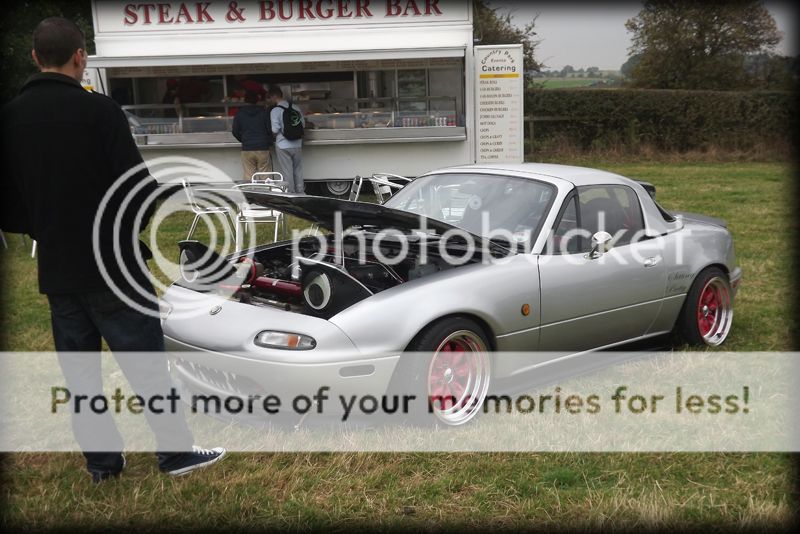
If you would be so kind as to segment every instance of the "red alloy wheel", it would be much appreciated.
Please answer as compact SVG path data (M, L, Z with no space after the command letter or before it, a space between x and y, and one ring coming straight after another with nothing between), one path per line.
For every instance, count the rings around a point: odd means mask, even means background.
M439 344L430 362L428 373L428 394L436 416L443 422L449 425L459 425L465 423L474 417L482 405L488 391L490 371L487 348L481 337L468 330L460 330L449 335Z
M698 330L705 344L713 346L721 344L727 336L731 326L733 312L729 287L723 279L718 277L712 277L705 285L700 293L696 309Z
M471 368L470 361L465 355L465 351L471 350L462 341L457 340L448 342L433 360L429 379L430 395L435 398L446 399L461 400L469 381Z
M698 304L697 314L699 327L701 335L705 336L710 333L715 324L719 305L717 293L712 286L707 286L701 295Z

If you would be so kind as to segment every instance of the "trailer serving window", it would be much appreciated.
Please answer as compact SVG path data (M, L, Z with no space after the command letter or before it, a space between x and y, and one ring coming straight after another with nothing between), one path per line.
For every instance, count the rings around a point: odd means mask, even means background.
M248 90L257 94L262 105L267 105L266 92L269 85L276 85L304 111L307 122L306 142L324 144L358 141L377 141L407 138L465 138L463 57L442 59L329 62L325 64L239 65L108 69L110 95L125 109L138 144L236 143L231 134L232 118L241 105Z

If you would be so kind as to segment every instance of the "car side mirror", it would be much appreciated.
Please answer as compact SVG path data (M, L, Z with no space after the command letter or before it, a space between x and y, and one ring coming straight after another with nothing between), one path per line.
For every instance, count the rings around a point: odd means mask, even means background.
M598 231L591 237L591 251L587 256L588 258L593 259L599 258L600 256L612 249L612 241L613 237L610 233L603 231Z

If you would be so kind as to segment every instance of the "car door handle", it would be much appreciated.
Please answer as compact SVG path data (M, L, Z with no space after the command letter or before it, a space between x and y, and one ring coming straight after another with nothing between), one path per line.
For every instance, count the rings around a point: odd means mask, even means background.
M656 256L654 257L650 257L645 259L643 263L644 267L652 267L657 265L661 260L661 256Z

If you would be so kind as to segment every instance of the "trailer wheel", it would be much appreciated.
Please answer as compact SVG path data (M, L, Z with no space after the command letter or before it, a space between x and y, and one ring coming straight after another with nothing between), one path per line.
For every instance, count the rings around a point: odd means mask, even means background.
M342 180L338 181L329 181L325 182L324 188L326 195L335 198L345 198L349 196L350 191L352 183L349 181L345 181Z

